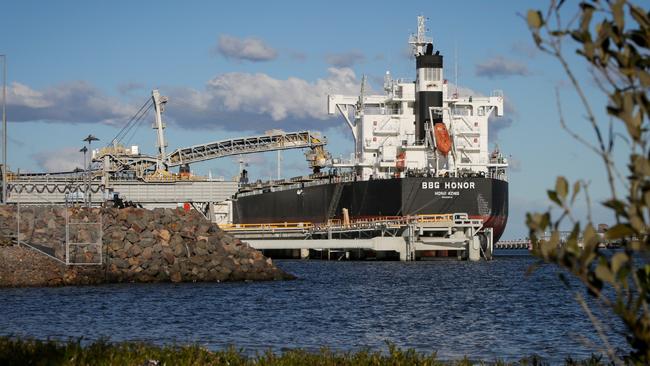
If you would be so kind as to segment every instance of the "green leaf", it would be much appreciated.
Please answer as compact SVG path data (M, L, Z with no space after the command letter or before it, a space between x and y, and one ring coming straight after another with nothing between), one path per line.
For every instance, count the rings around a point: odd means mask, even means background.
M644 232L645 230L645 223L639 215L635 214L629 217L631 227L633 228L635 232Z
M595 8L591 5L584 2L580 4L580 6L582 8L582 12L580 22L580 29L581 33L587 33L589 28L589 25L591 21Z
M635 160L634 161L634 170L637 174L645 176L650 176L650 161L644 157L642 156L637 156ZM639 120L638 124L639 126L641 122Z
M596 267L595 274L597 278L604 282L612 283L614 282L614 278L612 273L606 263L601 263Z
M589 251L593 251L596 247L599 241L600 241L600 237L594 228L591 224L585 226L583 234L583 246L584 250Z
M556 192L559 198L563 201L565 200L568 193L568 183L567 181L564 177L560 176L556 178L556 187L555 185Z
M558 205L561 206L562 204L556 192L557 191L547 190L547 194L550 200L554 202Z
M551 237L547 240L541 240L539 243L539 247L542 257L548 260L556 256L557 251L559 243L559 232L553 231Z
M581 183L580 181L576 181L573 186L573 191L571 199L571 203L573 203L575 200L577 196L580 191Z
M644 193L644 202L647 207L650 207L650 190Z
M614 199L610 199L610 200L603 202L603 205L614 210L616 214L625 217L627 217L626 206L625 208L625 203L619 200ZM647 199L650 200L650 194Z
M646 28L650 27L650 16L644 12L643 8L642 8L633 4L630 4L630 13L635 20L641 27L645 27Z
M530 28L535 29L539 29L543 24L543 20L542 13L539 11L533 10L529 10L527 13L527 21Z
M650 88L650 74L644 71L639 69L640 70L636 70L637 76L639 80L644 88Z
M620 30L624 29L624 16L623 7L625 3L625 1L621 0L617 0L611 7L615 23Z
M543 39L542 39L537 31L534 31L532 35L535 43L538 48L543 49L542 43L543 41Z
M605 238L612 240L618 239L634 235L634 230L627 224L618 224L608 230L605 234Z
M577 256L579 256L584 252L579 248L578 243L578 238L580 234L580 226L579 222L576 222L570 234L566 239L565 249L567 252Z
M611 260L611 264L612 272L616 275L620 269L629 259L628 255L622 252L618 252L613 256Z

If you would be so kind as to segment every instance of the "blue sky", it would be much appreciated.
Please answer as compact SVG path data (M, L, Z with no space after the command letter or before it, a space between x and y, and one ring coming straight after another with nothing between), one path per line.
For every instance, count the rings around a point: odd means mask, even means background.
M563 108L568 121L580 133L591 137L578 102L556 62L536 51L523 19L517 15L543 3L515 1L456 1L353 2L345 1L310 2L122 1L100 2L78 1L42 2L25 0L4 3L0 53L8 54L10 168L35 171L68 167L72 159L80 159L81 140L90 132L107 144L156 87L170 98L166 114L169 149L230 137L255 134L277 127L287 130L318 129L329 138L328 148L335 156L352 152L351 138L342 118L326 116L326 92L356 93L363 73L376 91L386 70L396 77L414 78L414 61L408 58L407 37L416 27L416 15L429 16L428 26L436 48L446 57L446 78L454 82L454 49L458 55L459 85L485 95L498 88L506 93L506 117L493 123L495 133L489 138L511 157L511 215L505 239L525 236L524 212L547 207L546 189L554 185L555 175L589 178L594 201L605 196L606 188L598 160L560 129L555 96L555 86L561 91ZM239 169L233 158L193 165L195 172L230 177ZM249 157L252 172L257 178L275 174L275 153ZM300 151L284 153L283 172L290 177L308 171ZM148 120L130 140L146 152L153 152L155 137ZM590 99L602 102L583 65L575 69L585 81ZM607 219L602 210L595 210L595 221Z

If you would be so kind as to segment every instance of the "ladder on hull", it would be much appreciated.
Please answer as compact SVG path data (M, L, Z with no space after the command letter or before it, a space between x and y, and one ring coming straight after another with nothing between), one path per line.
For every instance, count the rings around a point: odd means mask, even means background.
M342 194L343 189L343 185L342 183L338 183L335 187L330 203L327 214L327 219L330 219L334 217Z

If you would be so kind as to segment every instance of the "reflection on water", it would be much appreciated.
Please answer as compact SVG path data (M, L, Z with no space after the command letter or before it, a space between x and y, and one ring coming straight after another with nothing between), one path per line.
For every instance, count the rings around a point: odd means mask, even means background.
M583 358L598 350L593 344L600 344L591 325L568 290L558 281L555 267L543 266L528 277L525 273L534 260L523 251L503 251L494 261L474 263L449 260L410 263L378 262L277 261L281 267L298 276L300 280L283 282L218 284L146 284L85 287L24 289L0 289L0 334L62 339L82 337L89 340L107 337L113 340L143 340L159 343L180 343L197 342L213 349L233 344L249 351L300 347L315 350L323 346L343 350L363 348L386 349L386 342L427 352L437 351L441 358L517 359L537 353L551 361L563 361L566 355ZM622 338L613 338L614 345L624 346Z

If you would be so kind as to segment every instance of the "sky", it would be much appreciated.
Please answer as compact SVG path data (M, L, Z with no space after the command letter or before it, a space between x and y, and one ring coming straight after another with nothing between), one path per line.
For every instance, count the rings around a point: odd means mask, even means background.
M535 1L403 1L399 3L376 1L263 1L227 2L205 1L40 1L24 0L3 2L0 54L7 54L9 167L23 171L54 171L82 166L82 139L90 133L100 138L98 146L109 143L156 88L169 99L164 116L169 149L233 137L255 135L274 128L295 131L308 129L319 131L328 138L328 149L335 156L348 156L353 150L351 133L341 116L326 114L327 93L358 95L362 75L366 75L372 90L380 90L385 71L402 78L415 79L415 62L409 55L408 36L416 30L416 16L427 15L429 34L445 58L445 78L478 94L488 95L497 88L505 94L505 116L490 122L490 143L510 157L510 217L504 240L525 237L524 213L548 208L547 189L554 187L556 175L589 181L592 202L606 198L607 187L599 160L560 128L555 90L560 91L563 114L574 130L589 139L593 139L578 100L557 62L536 50L522 14L546 3ZM155 152L155 136L151 113L125 140L147 154ZM240 169L236 158L224 158L191 166L195 173L232 178ZM276 153L246 156L253 179L277 175ZM283 152L282 172L285 177L305 174L308 170L301 151ZM604 106L604 100L595 87L585 66L569 55L594 104ZM594 205L594 222L609 220L605 211ZM602 107L596 111L604 119Z

